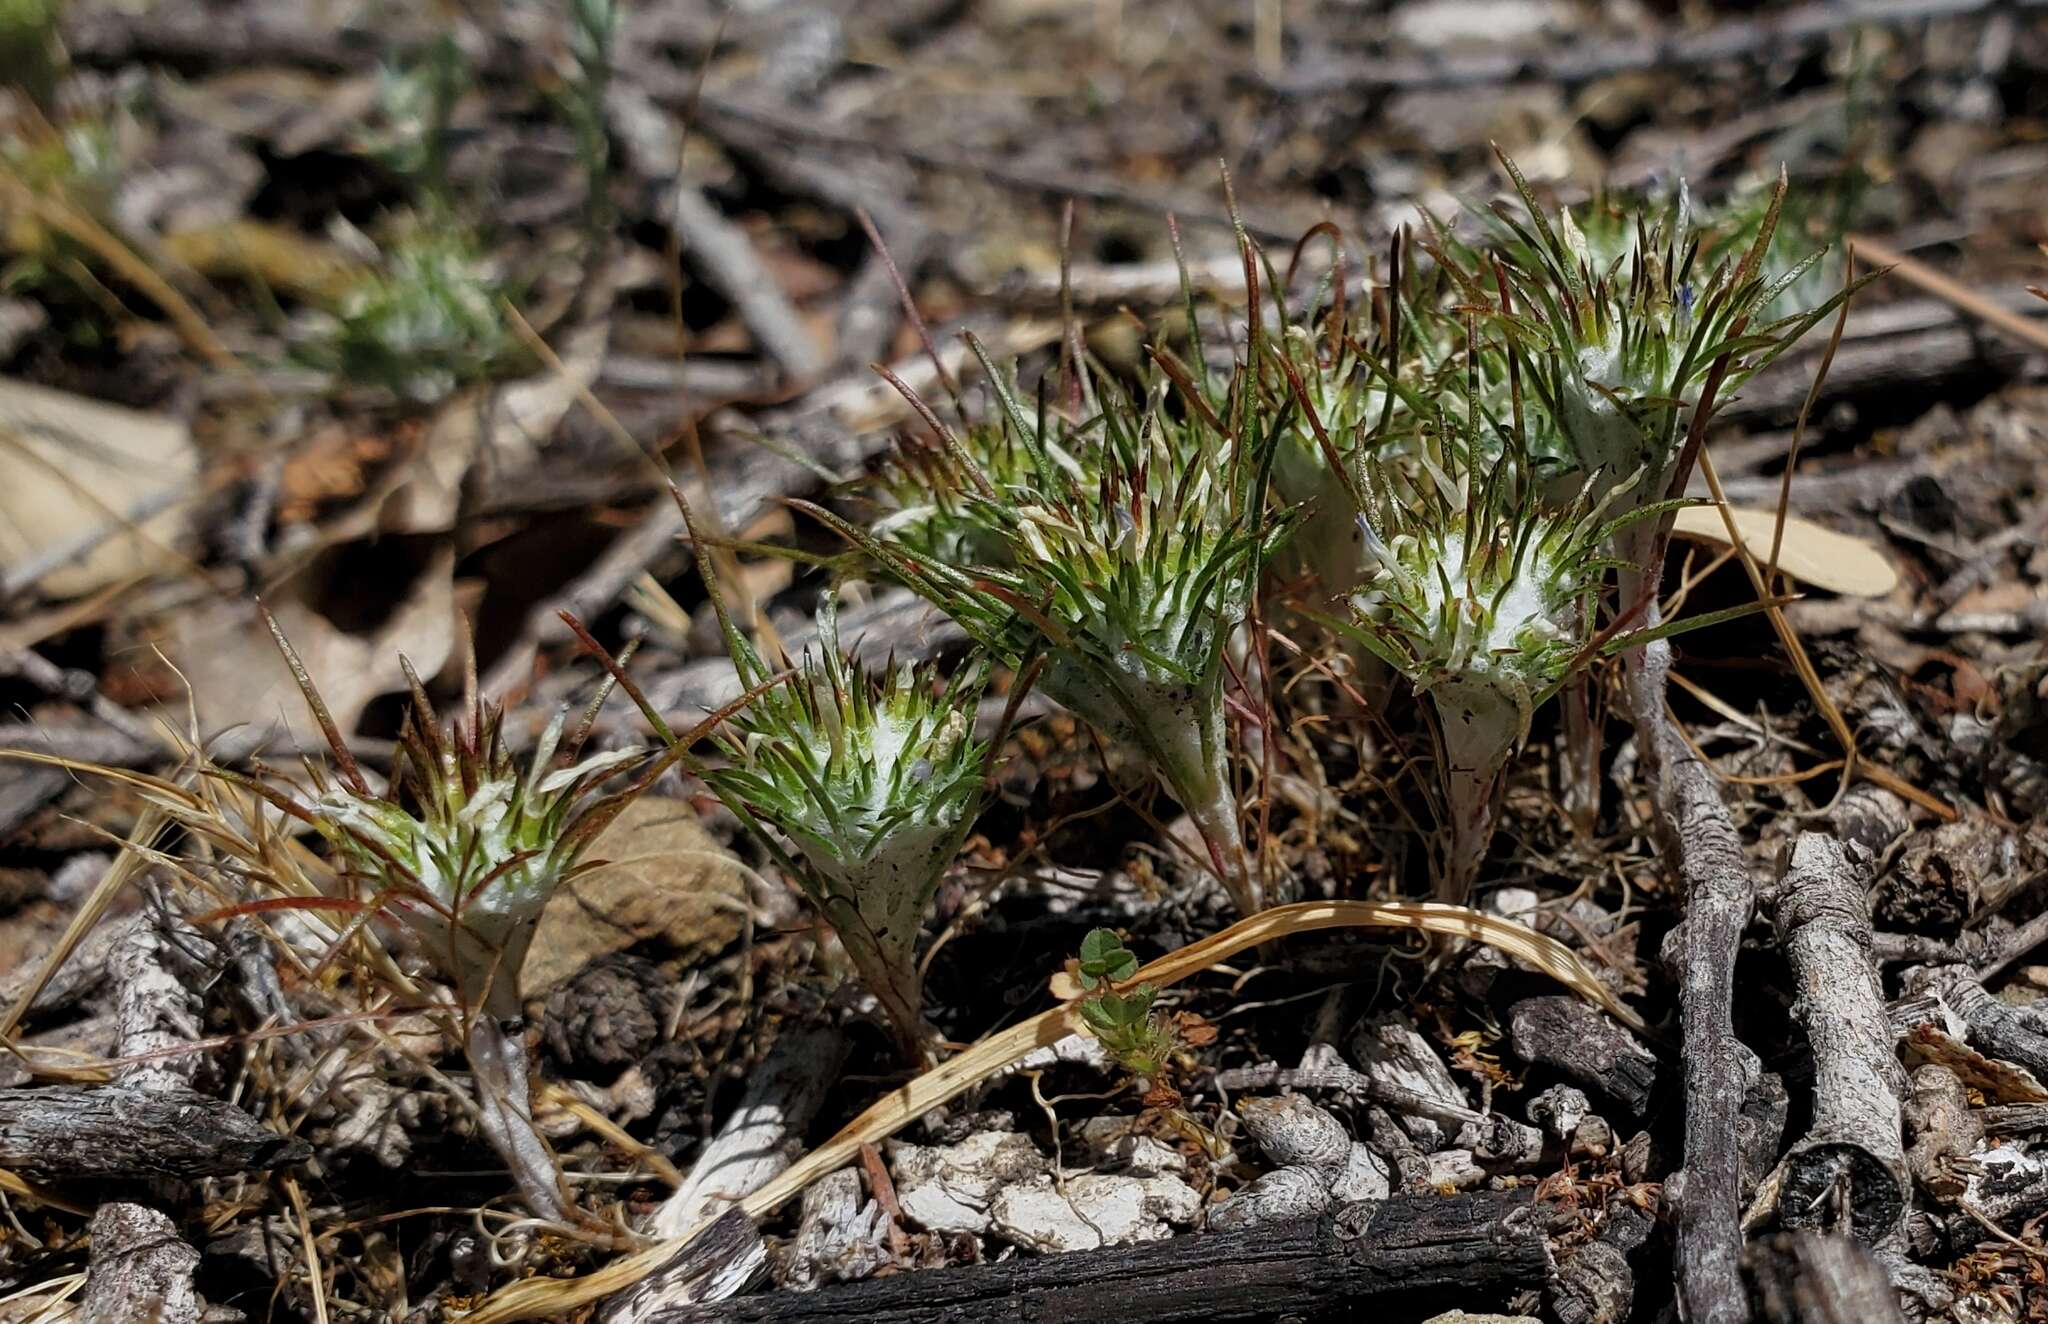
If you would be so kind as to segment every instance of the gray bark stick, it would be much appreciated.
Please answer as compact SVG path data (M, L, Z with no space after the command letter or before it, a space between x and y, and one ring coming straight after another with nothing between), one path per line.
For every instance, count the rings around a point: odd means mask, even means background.
M202 1306L193 1281L201 1255L181 1239L176 1227L167 1215L143 1205L115 1201L98 1208L91 1222L91 1258L78 1316L82 1324L198 1324Z
M1924 984L1932 987L1967 1026L1969 1042L1986 1054L2022 1066L2039 1078L2048 1079L2048 1030L2028 1013L1993 996L1969 968L1957 966L1916 972L1908 980L1908 991L1922 991L1918 986Z
M1761 1314L1768 1324L1905 1324L1897 1296L1884 1269L1863 1245L1847 1236L1806 1232L1785 1233L1759 1242L1747 1260Z
M1648 644L1626 678L1644 770L1651 772L1657 810L1686 898L1685 918L1665 944L1679 975L1685 1126L1682 1188L1672 1194L1677 1226L1677 1278L1690 1324L1744 1324L1750 1318L1741 1283L1739 1122L1744 1100L1742 1050L1733 1028L1734 970L1740 939L1755 904L1755 884L1742 844L1714 778L1671 725L1663 707L1669 660L1667 641Z
M134 925L110 953L107 967L116 987L115 1005L121 1056L149 1055L120 1069L111 1091L92 1091L104 1102L117 1092L159 1103L179 1097L202 1098L190 1089L201 1061L197 1053L177 1051L199 1036L200 1000L172 970L181 956L165 927L178 923L161 912ZM193 1278L200 1258L167 1215L144 1204L116 1201L100 1206L92 1221L93 1245L81 1312L93 1324L152 1319L162 1324L196 1324L201 1306ZM135 1137L148 1146L190 1134L180 1118L153 1136Z
M312 1152L304 1142L283 1137L231 1103L179 1086L151 1090L118 1084L88 1088L62 1086L0 1091L0 1168L27 1170L51 1179L193 1179L265 1170L305 1160Z
M1873 1245L1887 1236L1903 1216L1910 1191L1904 1156L1901 1105L1906 1080L1894 1047L1872 949L1870 916L1861 877L1834 838L1808 831L1797 838L1784 877L1765 894L1777 935L1796 980L1797 998L1793 1010L1806 1035L1815 1064L1813 1119L1810 1130L1785 1156L1778 1208L1781 1222L1794 1228L1828 1223L1845 1197L1854 1235Z
M1579 1083L1591 1086L1619 1105L1633 1118L1645 1117L1657 1082L1658 1064L1654 1055L1623 1027L1575 997L1546 995L1522 999L1510 1009L1510 1038L1515 1054L1529 1062L1553 1067Z
M790 1146L799 1144L848 1050L847 1040L837 1030L823 1028L793 1033L778 1039L722 1131L704 1149L682 1186L655 1211L650 1231L659 1237L677 1237L772 1179L795 1158Z

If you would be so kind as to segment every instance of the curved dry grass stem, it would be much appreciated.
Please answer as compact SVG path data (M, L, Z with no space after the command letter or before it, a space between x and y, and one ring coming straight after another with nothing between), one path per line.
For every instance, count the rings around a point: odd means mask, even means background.
M1289 935L1338 928L1397 928L1486 943L1552 977L1638 1032L1648 1029L1640 1016L1620 1001L1570 948L1519 923L1465 907L1438 903L1337 901L1301 903L1269 909L1145 965L1127 982L1164 987L1211 968L1248 949ZM1007 1068L1028 1053L1082 1030L1077 997L998 1033L879 1099L828 1141L736 1205L753 1218L770 1212L823 1176L855 1160L863 1145L873 1144ZM634 1284L672 1259L701 1230L702 1224L681 1237L661 1242L577 1280L532 1279L501 1290L464 1318L466 1324L507 1324L511 1321L561 1317ZM1054 993L1080 992L1063 986L1063 976L1054 978Z
M217 368L253 383L254 376L223 342L196 308L165 278L126 243L69 198L39 190L10 168L0 163L0 183L45 225L66 235L88 249L155 303L169 317L184 343ZM256 389L266 399L268 391L257 382Z
M143 810L115 861L86 898L13 1006L0 1015L0 1044L11 1050L13 1036L32 1006L59 969L108 910L113 900L149 862L149 847L170 823L171 815L153 804ZM39 757L29 751L6 751L12 757L74 771L99 771L53 757Z
M1844 781L1857 776L1895 793L1947 821L1955 821L1959 812L1937 796L1918 787L1887 768L1859 757L1855 734L1825 688L1796 630L1770 595L1763 568L1743 537L1707 448L1701 446L1698 457L1699 470L1724 521L1729 543L1737 552L1760 602L1767 602L1766 613L1784 651L1844 753Z

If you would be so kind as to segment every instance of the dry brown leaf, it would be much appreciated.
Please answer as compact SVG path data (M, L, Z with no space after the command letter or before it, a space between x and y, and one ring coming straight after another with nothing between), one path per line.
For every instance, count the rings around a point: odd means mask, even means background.
M409 584L332 586L323 582L322 567L333 562L325 557L270 594L266 602L302 659L341 731L353 733L365 709L375 698L404 689L399 655L407 656L421 676L432 677L453 657L456 641L452 546L434 548ZM235 745L260 749L274 736L308 749L324 743L268 630L252 603L214 601L178 609L171 617L162 650L188 683L202 741L239 727ZM317 606L330 590L350 597L377 592L402 592L404 596L370 629L355 633L338 625ZM182 703L163 715L178 730L187 726ZM349 601L346 609L371 614L384 604Z
M1864 540L1826 528L1807 519L1787 513L1778 561L1779 569L1800 582L1846 596L1881 598L1889 595L1898 584L1898 573L1884 555ZM1728 509L1750 550L1760 563L1767 561L1777 525L1777 511L1732 506ZM1731 545L1720 511L1710 504L1679 509L1673 533L1723 547Z
M685 801L646 795L633 803L595 840L590 857L609 862L585 874L549 899L521 972L522 995L534 999L573 976L592 960L649 941L689 959L709 958L738 937L747 901L739 864L700 824L696 810Z
M201 462L183 422L0 378L0 564L18 568L100 540L87 551L33 581L47 597L77 597L107 585L163 570L190 523L185 501L197 487Z

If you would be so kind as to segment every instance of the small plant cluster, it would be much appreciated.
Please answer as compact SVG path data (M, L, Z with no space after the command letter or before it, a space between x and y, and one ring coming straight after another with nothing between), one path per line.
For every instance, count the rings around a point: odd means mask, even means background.
M1292 336L1285 371L1328 468L1306 498L1354 517L1349 528L1325 516L1310 522L1326 541L1300 557L1319 573L1324 597L1344 600L1330 625L1425 702L1438 798L1438 894L1459 901L1474 883L1490 841L1503 777L1540 707L1605 653L1629 653L1672 628L1659 621L1654 594L1669 518L1711 414L1734 389L1807 333L1847 295L1840 291L1791 316L1770 311L1813 270L1820 253L1785 261L1778 240L1784 186L1743 213L1746 247L1693 223L1683 191L1672 202L1624 207L1607 197L1580 211L1547 212L1510 161L1502 161L1523 205L1496 207L1484 217L1489 242L1475 247L1432 219L1426 277L1404 269L1398 247L1378 303L1377 351L1363 348L1336 305L1323 315L1323 334Z
M351 382L380 385L407 400L429 404L499 368L515 348L498 306L500 280L473 233L445 222L429 222L398 235L384 251L380 268L364 274L335 304L322 336L306 348L305 356Z
M465 386L503 372L522 357L500 310L500 299L518 296L487 253L484 234L466 222L450 168L453 117L474 76L454 38L445 35L427 47L412 64L380 71L375 122L361 146L410 186L414 201L409 213L392 218L375 266L312 320L313 332L300 347L300 357L348 382L379 387L407 401L428 405ZM573 0L569 56L572 67L555 94L556 109L571 130L586 179L585 234L594 245L607 215L603 197L611 161L602 109L612 67L612 46L622 9L616 0Z
M503 742L501 709L474 702L467 718L443 725L408 665L413 700L396 743L391 777L383 792L374 791L330 722L309 678L281 634L277 636L307 699L327 732L334 761L332 773L309 761L303 784L267 788L272 803L311 824L333 846L348 878L367 896L360 914L395 916L418 936L422 951L453 985L464 1005L507 1020L521 1016L518 974L543 908L554 891L593 865L582 857L599 832L639 793L639 785L599 796L600 785L645 754L628 749L581 756L589 720L565 738L567 711L556 713L523 769Z
M1070 973L1085 995L1079 1005L1083 1024L1117 1063L1135 1076L1149 1079L1161 1076L1177 1043L1172 1031L1154 1008L1158 990L1146 983L1122 988L1138 973L1139 961L1112 929L1094 929L1082 938L1078 960L1070 962Z
M1773 311L1812 274L1820 254L1788 258L1780 231L1784 186L1719 228L1694 223L1687 199L1548 212L1505 158L1520 203L1485 213L1477 241L1432 218L1418 255L1399 243L1363 301L1348 303L1341 258L1301 315L1291 314L1259 252L1241 236L1250 306L1241 341L1211 350L1190 294L1184 344L1152 346L1145 370L1117 378L1068 348L1060 370L1029 387L974 340L990 407L978 417L955 399L956 425L898 382L922 423L866 485L872 519L797 502L852 547L858 573L904 585L943 610L971 639L974 653L950 683L933 670L871 672L841 648L830 611L784 687L726 613L702 531L691 532L740 679L765 695L727 727L706 780L832 924L909 1051L926 1042L914 938L928 902L984 804L992 742L975 738L972 724L992 666L1042 690L1111 741L1137 752L1201 838L1201 856L1245 914L1267 905L1275 890L1243 830L1238 729L1260 726L1261 593L1284 597L1347 646L1389 728L1411 700L1424 712L1438 895L1461 901L1484 865L1505 775L1541 707L1601 656L1628 652L1668 632L1650 595L1669 517L1707 420L1727 394L1817 324L1847 292L1785 317ZM1145 993L1119 989L1118 946L1094 939L1083 955L1087 1023L1117 1054L1157 1064L1162 1042Z
M1271 477L1282 421L1241 374L1221 382L1162 356L1157 373L1130 387L1077 372L1071 399L1056 409L1043 394L1027 409L1016 382L976 345L998 406L996 420L958 436L926 408L940 445L919 455L920 482L893 480L882 494L891 511L865 530L818 506L804 506L862 550L881 574L905 584L944 610L990 658L1033 673L1042 689L1109 738L1142 752L1153 774L1189 816L1215 873L1245 914L1263 907L1265 886L1242 838L1238 790L1225 717L1225 671L1229 642L1252 613L1263 564L1284 538L1293 516L1271 500Z

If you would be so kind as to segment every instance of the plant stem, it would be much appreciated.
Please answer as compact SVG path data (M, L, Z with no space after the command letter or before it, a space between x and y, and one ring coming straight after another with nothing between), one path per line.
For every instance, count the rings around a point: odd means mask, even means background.
M913 947L905 947L898 953L885 952L850 903L838 902L824 907L860 980L879 1002L889 1031L905 1061L916 1066L931 1065L935 1034L926 1023L922 1010L922 990Z
M1503 778L1499 769L1481 770L1451 768L1444 774L1450 838L1444 867L1436 881L1436 900L1464 905L1471 892L1493 836L1497 806Z
M558 1165L553 1154L533 1123L524 1036L516 1022L503 1022L483 1011L475 1014L464 1043L476 1088L484 1133L507 1164L516 1185L534 1216L556 1223L570 1222L570 1208L563 1198Z
M1231 775L1220 692L1207 703L1199 693L1192 698L1194 722L1171 729L1156 723L1150 729L1157 764L1166 775L1170 789L1207 844L1218 877L1243 916L1251 916L1264 907L1263 889L1252 867L1240 825L1239 808Z

